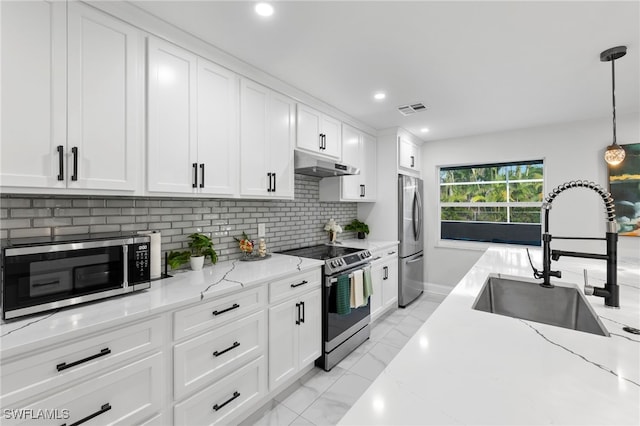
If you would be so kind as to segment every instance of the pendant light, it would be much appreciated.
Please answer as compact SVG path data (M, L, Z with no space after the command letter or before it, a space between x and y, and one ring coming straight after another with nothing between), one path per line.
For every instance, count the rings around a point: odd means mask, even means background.
M626 55L627 46L617 46L606 50L600 54L600 60L603 62L611 62L612 76L612 93L613 115L613 144L609 145L606 150L604 156L606 162L611 166L615 166L621 163L625 157L625 152L623 148L616 143L616 116L615 93L615 60Z

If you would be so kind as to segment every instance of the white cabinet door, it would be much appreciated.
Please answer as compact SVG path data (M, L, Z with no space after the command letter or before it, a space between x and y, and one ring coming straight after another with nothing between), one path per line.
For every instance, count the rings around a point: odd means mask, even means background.
M262 198L294 198L293 146L294 133L293 126L293 114L295 105L291 99L276 93L261 85L243 79L241 83L240 146L240 194L246 196L256 196Z
M398 256L394 256L387 261L383 268L384 279L382 286L382 304L385 308L394 307L398 304Z
M375 201L377 196L377 150L376 141L373 137L363 134L361 149L361 160L362 176L361 181L363 186L362 195L362 201Z
M345 176L341 178L342 192L342 198L345 200L359 200L361 197L361 180L363 171L362 166L363 162L361 149L362 143L361 133L352 127L346 125L342 127L342 160L347 164L360 168L360 175Z
M307 294L301 298L302 307L301 318L301 323L299 329L299 362L300 368L305 366L311 363L321 355L322 331L322 313L321 309L322 303L321 289L317 289Z
M325 155L335 158L340 158L342 148L341 127L341 122L331 117L323 115L322 120L322 133L324 136L324 144L322 152Z
M270 172L275 174L271 194L275 198L294 198L294 128L293 124L295 111L295 103L289 98L271 91L268 107L269 132L268 145L268 150L270 166L269 168Z
M66 183L61 166L65 168L66 142L66 8L65 2L45 1L16 2L0 2L1 13L2 61L1 85L2 91L0 153L0 185L5 186L49 188L56 187L64 188ZM57 149L58 145L64 151L59 155Z
M297 132L296 147L305 150L333 158L341 158L342 146L341 122L312 108L302 104L297 104L297 119L296 124Z
M303 149L313 152L321 152L323 144L321 127L322 115L320 112L301 104L297 104L297 119L296 123L297 129L297 140L296 138L297 147Z
M383 274L382 291L382 303L384 308L394 307L397 305L398 297L398 260L397 256L394 256L385 260L382 270Z
M399 137L398 143L399 155L399 168L404 169L404 171L413 172L419 173L420 169L420 147L408 140L403 138L404 137Z
M198 175L197 165L196 112L196 90L197 60L196 56L172 44L153 38L149 38L148 45L148 189L150 191L181 193L193 193Z
M298 339L298 307L297 302L289 300L274 306L269 309L269 389L272 390L280 384L284 382L298 371L299 346Z
M268 152L267 138L268 124L267 110L269 101L269 90L265 87L242 78L240 92L241 102L240 125L240 189L241 195L252 196L266 196L271 179L267 158Z
M197 86L198 97L197 116L197 153L199 174L198 187L200 193L207 194L233 195L237 192L238 182L238 151L237 120L238 98L238 78L235 74L204 59L198 57Z
M68 188L119 190L136 190L138 169L140 162L139 154L142 146L141 121L143 80L140 73L142 58L141 34L133 27L84 5L71 2L68 7L68 149L71 153L67 169Z
M371 269L372 285L373 293L370 298L370 312L372 321L376 319L383 311L383 277L384 279L383 265L381 261L379 261L372 265Z

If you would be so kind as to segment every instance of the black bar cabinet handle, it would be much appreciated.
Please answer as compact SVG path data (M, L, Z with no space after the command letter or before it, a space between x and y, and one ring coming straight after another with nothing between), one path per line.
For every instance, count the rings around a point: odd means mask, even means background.
M59 166L59 173L57 177L58 182L59 181L63 181L64 179L64 146L62 145L57 146L57 147Z
M300 309L300 303L296 303L297 315L297 317L295 323L296 325L300 325L300 318L301 314Z
M273 187L272 192L276 192L276 173L274 173L276 172L272 173L273 181Z
M193 173L193 180L192 187L197 189L198 183L197 171L198 163L192 163Z
M73 181L77 181L78 179L78 148L76 147L72 147L73 161L73 173L71 179Z
M227 312L238 308L240 307L240 305L236 303L235 303L230 307L220 311L216 311L218 310L212 312L212 315L216 316Z
M217 357L238 347L240 344L239 342L235 341L231 346L221 351L217 351L213 352L213 356Z
M201 182L199 186L200 188L204 188L205 186L205 165L203 162L201 165L200 163L201 175Z
M234 391L233 396L222 404L217 404L213 406L213 410L217 411L219 410L234 400L240 396L240 393L236 391Z
M295 288L303 285L308 283L308 281L307 280L303 280L302 282L295 284L290 284L291 288Z
M92 414L69 425L70 426L76 426L86 422L102 414L107 411L111 410L112 406L108 403L101 405L101 409ZM66 423L65 423L60 426L66 426Z
M305 317L305 304L304 302L300 302L300 304L302 308L302 316L300 320L301 323L304 323Z
M383 268L384 272L383 280L387 280L388 278L388 266L384 266Z
M414 156L409 157L411 158L411 167L414 167Z
M72 362L68 364L64 362L55 366L59 372L64 370L75 366L89 361L109 354L112 352L109 348L104 348L98 353L77 361Z
M268 187L267 192L272 192L272 173L270 172L267 173L268 179Z
M323 139L323 150L326 150L327 147L326 142L326 134L324 134L322 135Z

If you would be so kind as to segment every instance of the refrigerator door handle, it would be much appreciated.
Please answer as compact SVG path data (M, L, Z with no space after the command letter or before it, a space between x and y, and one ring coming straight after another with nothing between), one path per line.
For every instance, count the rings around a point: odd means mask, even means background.
M420 207L418 203L418 193L417 191L413 193L413 204L411 207L411 224L413 228L413 239L417 241L418 240L418 236L420 233L420 231L418 227L418 222L416 216L416 206L420 211Z
M418 206L418 223L417 234L416 238L418 241L421 237L423 223L421 222L423 221L422 216L423 216L422 209L422 205L420 193L416 191L416 198Z
M420 255L420 256L416 258L406 262L406 264L409 264L417 262L422 260L424 256L425 255Z

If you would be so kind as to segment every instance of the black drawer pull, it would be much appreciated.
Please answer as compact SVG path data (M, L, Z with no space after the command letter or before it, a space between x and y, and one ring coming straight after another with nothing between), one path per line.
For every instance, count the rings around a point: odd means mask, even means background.
M234 400L240 396L240 393L236 391L234 391L233 396L222 404L217 404L213 406L213 410L217 411L219 410Z
M301 286L308 283L308 281L307 280L303 280L303 281L297 284L291 284L291 288L293 288Z
M59 173L57 177L58 182L59 181L63 181L64 179L64 157L63 153L64 151L64 147L60 144L57 148L59 164Z
M233 343L232 346L228 347L228 348L221 351L220 352L218 351L213 352L213 356L217 357L227 352L240 346L240 343L236 341L236 342Z
M215 316L225 313L232 310L236 309L240 307L240 305L236 303L235 302L232 306L226 309L219 311L214 311L211 313Z
M94 413L69 425L70 426L76 426L86 422L102 414L107 411L111 410L112 406L108 403L107 403L103 405L102 405L100 409ZM67 426L66 423L65 423L60 426Z
M111 353L111 351L109 348L105 348L100 351L100 353L92 355L88 357L68 364L63 362L63 363L57 365L56 367L59 372L64 370L100 357L107 355Z

